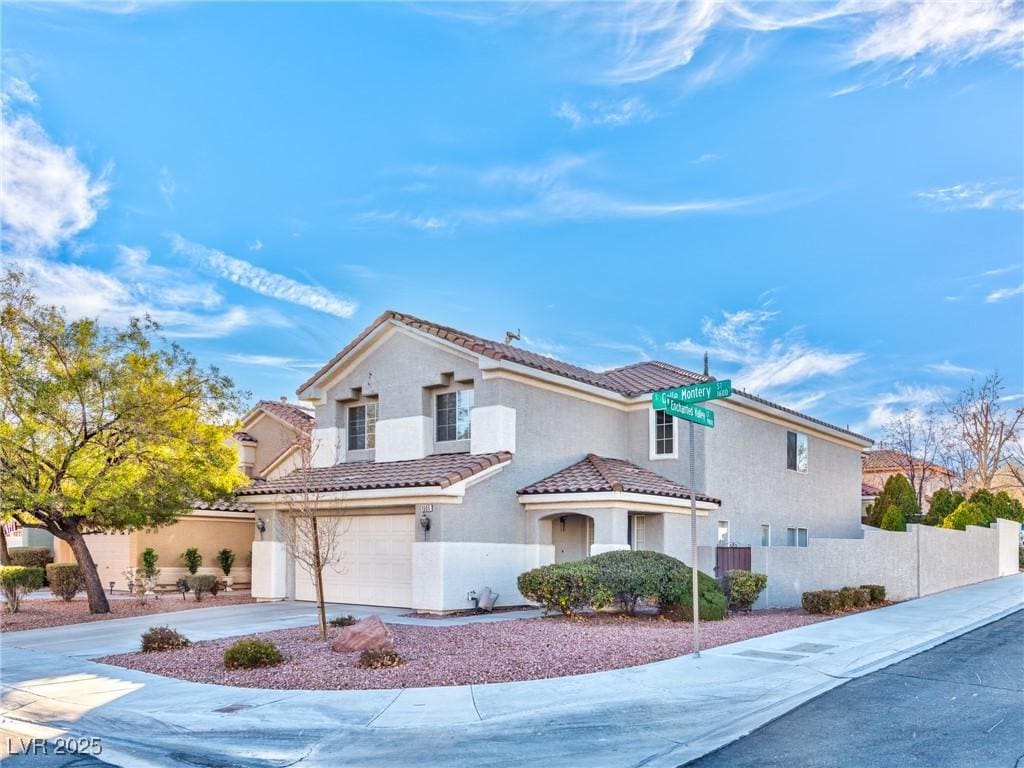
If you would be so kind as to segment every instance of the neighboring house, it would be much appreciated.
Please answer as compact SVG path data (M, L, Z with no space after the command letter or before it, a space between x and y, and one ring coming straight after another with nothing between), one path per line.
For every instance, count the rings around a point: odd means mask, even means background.
M881 489L873 485L862 482L861 487L861 499L862 517L867 515L869 506L873 504L881 493Z
M47 531L36 528L23 528L14 519L2 524L8 547L38 547L53 550L53 536Z
M1014 458L1011 458L1003 462L994 475L991 487L993 493L1004 491L1013 498L1024 503L1024 463Z
M862 484L872 487L878 491L873 495L877 496L888 478L896 474L901 474L909 478L909 469L913 466L915 477L912 483L916 494L921 476L925 476L923 487L923 497L921 501L922 513L926 512L930 506L931 497L941 488L951 488L955 483L955 473L947 467L923 462L898 450L881 448L877 450L865 451L863 455L862 474Z
M125 570L139 564L141 553L148 547L155 549L159 557L160 586L170 586L187 573L180 556L188 548L197 547L204 560L199 573L222 575L216 559L220 549L231 549L237 557L232 573L236 587L250 584L251 547L254 536L254 511L244 503L197 504L190 513L171 525L153 531L143 530L127 533L101 533L87 535L88 544L104 584L114 583L116 589L126 589ZM243 418L241 430L234 435L243 471L252 478L277 477L275 473L292 471L296 455L308 441L313 419L308 409L288 402L261 401ZM57 539L55 549L55 562L74 562L74 557L67 543Z
M622 548L653 549L690 561L687 428L650 408L650 392L709 379L665 362L651 361L599 372L395 312L386 312L298 389L299 398L316 406L311 468L257 483L239 492L238 500L253 507L268 532L254 546L254 592L258 597L312 599L311 577L287 558L288 508L298 494L314 494L325 525L341 526L344 548L340 559L324 575L328 600L440 611L470 608L469 593L488 587L502 595L499 604L520 603L515 577L532 567ZM699 545L806 546L811 537L860 537L861 451L871 445L870 439L736 389L732 398L711 403L718 416L715 429L696 429L696 485Z

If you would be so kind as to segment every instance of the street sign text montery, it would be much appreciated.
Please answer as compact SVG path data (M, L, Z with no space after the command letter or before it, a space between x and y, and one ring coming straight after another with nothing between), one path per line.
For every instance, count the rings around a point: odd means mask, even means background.
M656 410L664 410L666 397L686 403L694 403L729 397L732 393L731 380L713 381L659 391L652 394L652 407Z

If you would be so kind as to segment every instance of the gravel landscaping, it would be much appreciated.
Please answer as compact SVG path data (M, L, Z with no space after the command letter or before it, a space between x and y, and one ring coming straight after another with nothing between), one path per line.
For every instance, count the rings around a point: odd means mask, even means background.
M396 650L407 662L398 668L375 670L356 668L357 653L335 653L318 639L315 626L261 633L258 638L274 642L285 656L285 662L272 668L228 671L223 666L223 651L239 637L203 642L184 649L163 652L123 654L97 659L105 663L196 682L245 687L318 690L406 688L500 682L558 677L639 665L691 652L691 624L672 622L656 616L631 618L617 615L600 615L574 620L559 616L453 626L429 626L389 625L394 637ZM701 625L702 647L708 648L830 619L796 610L759 611ZM331 638L338 636L340 629L331 629Z
M56 599L32 599L23 601L18 612L14 614L7 613L5 606L0 607L0 632L9 632L91 622L148 615L155 615L199 608L207 608L255 602L249 593L240 591L236 593L221 593L215 597L207 596L199 603L190 595L183 601L178 593L163 594L158 600L150 600L144 605L134 599L110 599L110 614L90 614L85 596L81 595L69 602Z

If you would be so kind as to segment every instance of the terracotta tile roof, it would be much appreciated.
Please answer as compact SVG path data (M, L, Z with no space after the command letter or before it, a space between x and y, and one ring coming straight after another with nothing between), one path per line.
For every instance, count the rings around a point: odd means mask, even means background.
M192 509L199 511L220 511L243 512L251 513L255 511L253 507L236 501L219 501L215 502L193 502Z
M915 467L921 467L925 464L917 459L913 459L906 453L892 449L881 449L872 451L867 451L862 454L862 468L867 471L897 471L902 472L906 470L912 460ZM929 464L930 471L942 474L952 474L951 470L940 465Z
M251 411L261 410L275 416L303 432L310 432L314 425L314 415L307 409L292 403L268 400L260 400Z
M862 492L862 496L877 496L881 493L881 489L878 488L873 485L866 483L861 483Z
M240 441L255 442L259 442L254 436L244 431L240 430L233 433L234 439Z
M282 478L256 483L236 493L240 496L247 496L280 493L320 492L427 487L445 488L491 467L511 460L512 454L508 452L486 454L453 453L433 455L413 460L386 462L363 461L343 463L328 467L297 470Z
M547 477L517 491L518 495L587 493L598 492L623 492L684 499L690 498L690 490L685 486L625 460L589 454L581 460ZM719 500L698 492L695 499L720 504Z
M445 340L491 359L506 360L604 389L628 397L636 397L667 388L706 381L712 378L660 361L647 361L601 372L594 371L518 347L486 339L449 327L440 325L409 315L390 310L385 312L296 390L300 393L314 383L379 327L391 320ZM871 443L869 438L754 395L734 389L736 395Z

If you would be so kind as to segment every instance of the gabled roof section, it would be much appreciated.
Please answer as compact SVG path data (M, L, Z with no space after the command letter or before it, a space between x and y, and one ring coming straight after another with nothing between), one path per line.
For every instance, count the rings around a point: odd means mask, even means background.
M489 454L456 453L432 455L420 459L386 462L361 461L344 463L326 467L299 469L282 478L258 482L238 491L236 496L301 493L320 493L362 490L378 490L426 487L446 488L494 466L510 461L513 455L509 451Z
M567 494L608 492L640 494L681 499L689 499L690 488L622 459L602 457L595 454L589 454L581 460L517 491L519 496L547 494ZM698 492L695 496L698 501L720 504L720 500Z
M515 346L490 340L446 326L439 325L407 314L389 310L383 313L367 328L296 390L300 393L312 386L382 326L390 322L394 322L454 344L476 354L495 360L504 360L596 387L626 397L639 397L659 390L713 380L713 378L661 361L646 361L601 372L591 370ZM873 442L870 438L738 389L734 389L734 395L844 434L866 444Z
M257 411L265 412L283 421L303 433L308 433L313 429L315 417L308 409L293 403L280 401L266 400L260 400L246 416L246 420Z

